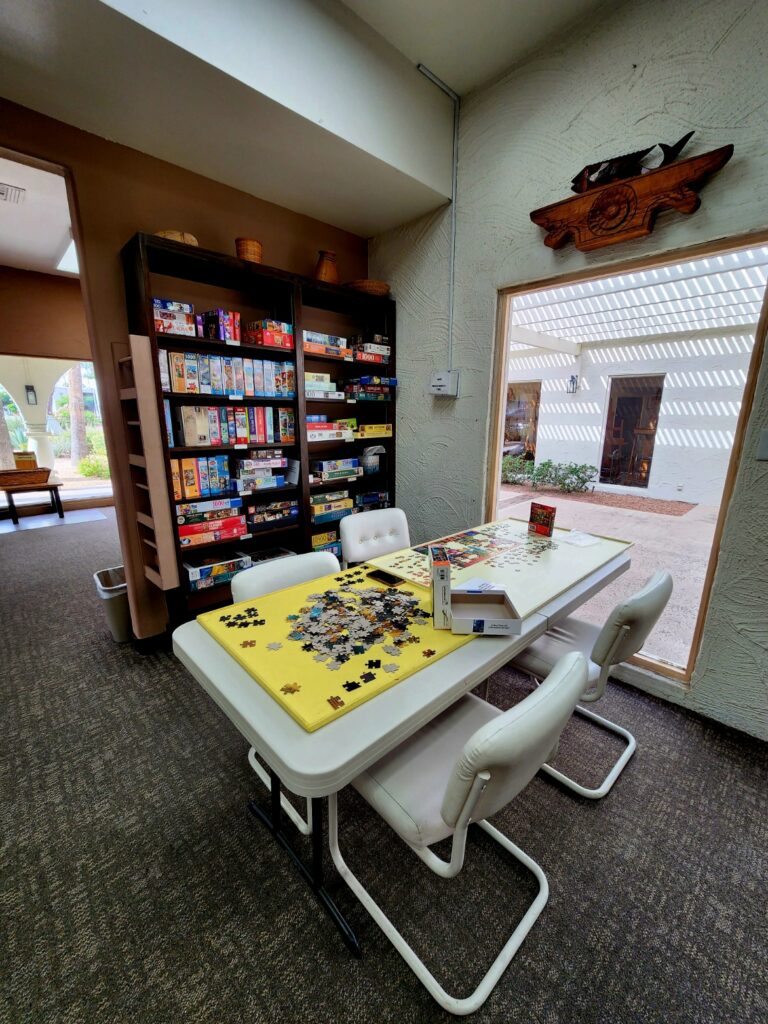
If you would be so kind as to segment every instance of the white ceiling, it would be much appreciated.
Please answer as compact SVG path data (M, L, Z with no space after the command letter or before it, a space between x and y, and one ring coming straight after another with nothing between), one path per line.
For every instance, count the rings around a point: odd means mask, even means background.
M65 181L61 175L0 157L0 181L26 190L20 203L0 202L0 265L47 273L60 273L55 269L71 240L71 221Z
M637 272L612 276L561 287L537 291L513 297L511 324L548 336L545 341L560 337L576 343L609 344L615 340L754 327L759 318L768 279L768 247L758 247ZM512 341L511 349L528 347Z
M341 0L352 10L415 64L423 63L457 93L463 95L492 80L532 53L549 39L585 17L603 4L606 0Z

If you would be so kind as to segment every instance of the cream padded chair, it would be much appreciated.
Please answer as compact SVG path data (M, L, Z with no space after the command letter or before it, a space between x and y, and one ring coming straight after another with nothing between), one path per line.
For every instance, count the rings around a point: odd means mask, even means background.
M363 562L375 557L390 553L411 546L407 520L404 512L398 508L388 508L369 511L345 517L340 522L340 536L342 548L342 556L345 564Z
M321 551L302 554L263 562L239 573L232 579L232 590L233 602L254 600L268 593L283 589L339 571L339 563L335 555L327 551ZM281 794L281 806L288 816L304 835L312 834L311 802L307 799L307 819L303 819L284 794ZM259 778L268 788L272 785L269 774L258 760L254 748L250 748L248 757L251 766Z
M652 576L641 590L616 606L602 627L569 616L546 633L512 660L513 667L528 673L535 679L543 679L566 652L576 650L584 654L588 661L589 687L581 698L585 703L595 702L603 696L612 667L630 658L640 650L668 603L673 587L672 578L668 572L659 571ZM543 771L583 797L597 800L608 793L636 749L636 741L629 731L578 705L575 712L626 739L627 746L601 785L595 789L586 788L548 764L542 766Z
M328 551L318 551L262 562L237 574L232 581L232 594L234 603L259 597L274 591L284 589L326 575L339 572L340 566L335 554Z
M457 875L463 866L468 825L473 821L534 874L539 884L538 894L475 991L469 997L455 998L446 992L347 866L338 845L338 813L336 793L329 798L329 841L334 864L354 893L436 1001L445 1009L460 1016L475 1011L485 1002L548 900L548 884L541 867L485 819L501 810L525 788L556 747L561 733L587 683L587 666L584 656L573 651L555 667L545 682L516 706L504 712L469 694L354 780L352 785L432 871L448 879ZM452 836L450 861L441 860L428 846Z

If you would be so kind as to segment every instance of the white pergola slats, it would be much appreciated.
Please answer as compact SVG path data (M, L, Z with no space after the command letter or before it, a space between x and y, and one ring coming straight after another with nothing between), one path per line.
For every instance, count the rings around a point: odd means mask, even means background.
M702 259L514 296L512 305L511 326L587 344L598 344L625 338L696 331L754 327L759 317L768 274L768 250L767 246ZM510 334L510 342L519 342L522 336Z

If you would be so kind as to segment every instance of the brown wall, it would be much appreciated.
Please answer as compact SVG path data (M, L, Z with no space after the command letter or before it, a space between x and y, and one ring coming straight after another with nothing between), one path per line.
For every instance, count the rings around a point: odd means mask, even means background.
M132 495L126 471L128 453L120 413L115 359L125 354L128 332L119 251L135 232L174 228L194 233L202 247L233 253L235 236L251 236L263 241L265 263L298 273L311 274L320 247L337 251L342 280L367 276L367 242L357 236L253 197L180 168L84 132L0 98L0 146L64 166L69 172L76 203L74 230L79 249L82 285L94 363L101 394L120 534L128 579L133 621L138 636L150 636L162 630L166 619L165 603L159 590L142 578L140 542L133 517Z
M91 352L80 282L76 279L0 266L0 354L56 358L62 358L91 361Z

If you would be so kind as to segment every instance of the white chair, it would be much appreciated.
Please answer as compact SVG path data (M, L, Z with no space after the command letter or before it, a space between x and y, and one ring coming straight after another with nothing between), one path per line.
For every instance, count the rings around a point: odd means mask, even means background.
M454 1015L474 1012L485 1002L548 900L548 884L541 867L485 819L502 809L524 789L556 747L560 735L587 681L586 659L575 651L562 659L542 686L505 713L472 695L467 695L353 781L353 786L433 872L447 879L456 876L463 866L468 825L474 822L534 874L540 886L536 897L477 988L467 998L456 998L447 993L347 866L338 845L338 811L336 794L329 797L329 842L334 864L353 892L437 1002ZM452 835L450 861L441 860L428 847Z
M410 547L410 539L407 519L404 512L398 508L387 508L374 510L344 517L340 522L340 537L342 548L342 557L345 564L363 562L372 558Z
M512 660L512 667L529 673L535 680L543 679L566 652L576 650L588 658L589 688L580 699L591 704L603 696L612 667L628 659L639 651L667 605L673 586L669 572L658 571L652 576L641 590L616 606L602 627L573 617L566 618ZM594 789L584 787L548 764L542 766L543 771L583 797L597 799L604 797L610 790L637 748L635 738L627 730L578 705L575 712L623 738L627 746L600 786Z
M238 573L232 580L232 596L235 603L247 600L254 600L268 593L283 589L333 573L339 572L339 563L333 552L319 551L266 561ZM311 801L307 799L307 819L303 819L284 794L281 794L281 806L297 828L305 835L312 835ZM272 785L269 774L258 760L254 748L250 748L248 758L251 766L259 778L268 788Z

